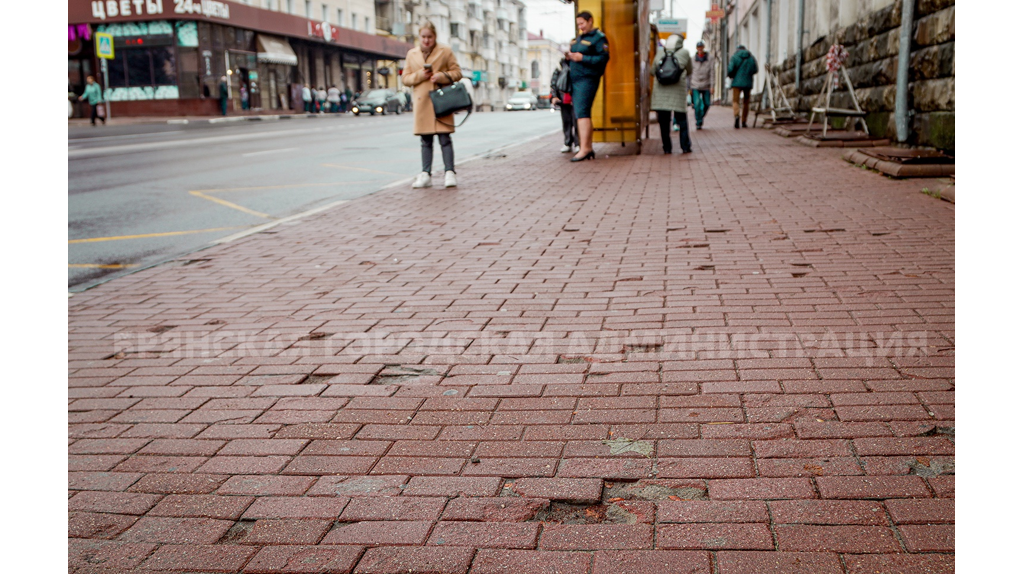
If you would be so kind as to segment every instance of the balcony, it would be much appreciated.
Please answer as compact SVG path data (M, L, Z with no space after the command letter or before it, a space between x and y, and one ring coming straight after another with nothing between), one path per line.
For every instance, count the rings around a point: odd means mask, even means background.
M481 19L471 16L466 19L466 28L470 31L475 31L481 33L483 32L483 23Z
M489 48L486 47L481 49L479 53L485 60L490 61L495 61L496 57L495 49L493 47Z
M445 18L449 17L449 8L444 4L435 1L431 3L428 13L432 16L437 16Z
M507 9L503 8L498 8L496 11L496 16L497 20L505 22L509 21Z
M485 12L495 13L495 4L494 0L481 0L481 4L484 11Z

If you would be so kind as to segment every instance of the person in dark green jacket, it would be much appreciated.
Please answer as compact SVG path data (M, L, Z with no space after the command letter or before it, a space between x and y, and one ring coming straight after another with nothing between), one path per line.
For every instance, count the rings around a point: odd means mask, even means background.
M740 128L741 120L739 99L741 94L743 95L742 122L742 127L746 128L750 102L750 93L753 86L753 76L757 74L758 68L756 59L743 45L739 45L737 51L731 58L727 72L728 77L732 79L731 85L732 91L732 101L734 117L734 128Z
M572 86L573 109L576 115L580 148L578 154L570 160L575 162L594 158L593 146L593 125L591 117L591 109L599 87L600 82L610 57L608 40L604 34L594 26L593 15L586 10L577 14L576 21L580 34L574 41L566 57L570 64L570 75Z
M83 94L79 97L79 101L85 100L89 103L91 110L91 124L95 127L97 116L105 126L105 113L99 116L99 105L103 103L103 98L100 86L95 80L93 76L87 76L87 84Z

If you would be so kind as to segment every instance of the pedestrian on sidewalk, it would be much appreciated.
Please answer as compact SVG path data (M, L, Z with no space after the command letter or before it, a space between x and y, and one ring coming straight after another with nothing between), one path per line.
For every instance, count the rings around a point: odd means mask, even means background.
M591 117L591 110L602 77L609 60L609 46L607 38L594 24L593 15L587 11L581 11L575 19L580 34L574 41L566 57L570 62L570 71L572 82L573 109L577 120L578 137L581 147L571 161L576 162L594 158L593 143L593 125Z
M403 85L413 88L414 104L414 134L421 137L422 171L413 182L412 188L431 187L434 135L438 138L445 170L444 187L453 187L457 185L454 164L454 156L451 135L455 130L453 114L437 119L429 93L438 87L453 84L462 78L461 69L450 47L437 43L436 27L427 19L418 29L420 44L408 52L402 78Z
M249 110L249 93L244 81L241 81L239 89L242 110Z
M222 116L226 116L227 112L229 94L227 80L227 76L221 76L218 87L218 95L220 106Z
M753 84L753 76L757 74L757 62L755 58L743 45L739 45L737 51L732 57L728 67L727 76L732 79L731 85L732 91L732 101L734 117L734 128L739 129L741 124L740 105L739 100L741 93L743 97L742 118L742 127L746 129L750 102L750 95Z
M560 75L567 72L569 67L569 62L563 58L559 66L552 75L550 88L552 96L552 103L559 106L561 117L564 140L564 145L560 153L570 153L579 147L579 135L576 127L577 119L573 111L573 102L571 93L558 90L557 81Z
M337 113L341 106L341 92L337 87L332 85L327 92L327 100L329 104L331 113Z
M651 109L657 112L664 154L672 154L671 132L673 116L680 126L679 136L682 153L686 154L692 151L688 130L687 109L687 77L692 71L692 63L688 51L683 48L683 39L681 35L671 34L663 46L658 47L651 73L654 78L651 100ZM663 74L677 66L679 75L675 82L669 77Z
M353 103L354 99L353 93L350 88L346 87L344 94L345 101L346 105L346 113L349 111L348 106L349 104Z
M327 100L328 94L326 89L322 85L317 91L318 113L324 113L327 106Z
M702 40L696 44L696 53L693 59L693 70L690 78L691 98L695 112L696 130L702 130L703 121L711 103L711 89L714 64L705 50L705 44Z
M312 113L313 109L312 99L312 92L308 84L304 84L302 90L302 99L304 103L304 113Z
M103 95L100 86L95 80L93 76L87 76L87 84L81 96L78 97L79 101L86 100L91 107L90 117L91 125L95 126L98 117L105 126L105 112L101 115L99 112L99 107L103 101Z

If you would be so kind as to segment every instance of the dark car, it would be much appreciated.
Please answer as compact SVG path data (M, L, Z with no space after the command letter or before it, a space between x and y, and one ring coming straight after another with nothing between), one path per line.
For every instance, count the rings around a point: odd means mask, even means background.
M401 98L393 90L387 89L377 89L368 92L362 95L353 102L351 110L355 115L366 114L374 115L379 114L383 115L390 112L401 114L404 106Z

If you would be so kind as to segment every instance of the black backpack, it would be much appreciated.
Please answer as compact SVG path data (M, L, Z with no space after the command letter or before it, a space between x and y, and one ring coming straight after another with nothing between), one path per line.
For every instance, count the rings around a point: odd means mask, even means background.
M675 57L674 52L667 52L662 59L655 71L656 78L661 85L673 85L678 83L683 73L683 69L679 64Z

